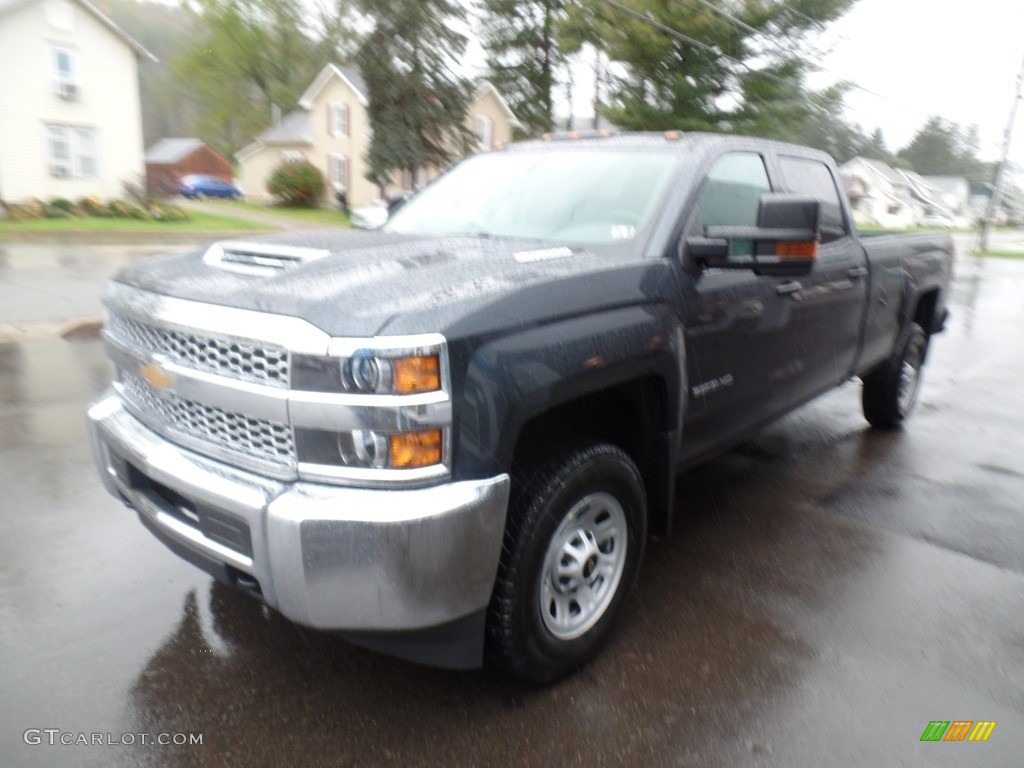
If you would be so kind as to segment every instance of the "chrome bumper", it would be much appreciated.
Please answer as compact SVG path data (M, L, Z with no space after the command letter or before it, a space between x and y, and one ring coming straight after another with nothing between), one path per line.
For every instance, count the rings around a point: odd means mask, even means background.
M279 482L185 450L148 429L124 409L117 395L109 391L89 409L88 416L94 453L107 490L136 510L143 522L174 550L218 575L229 574L291 620L312 627L337 630L402 631L434 627L487 608L501 550L509 490L508 475L409 490L356 489L306 482Z

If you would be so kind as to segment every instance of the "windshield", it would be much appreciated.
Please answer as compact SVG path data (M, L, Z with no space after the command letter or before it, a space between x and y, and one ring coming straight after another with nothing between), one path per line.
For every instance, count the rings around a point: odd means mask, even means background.
M478 155L459 164L404 205L384 227L390 232L414 234L468 234L589 243L609 243L632 240L651 219L678 162L677 156L656 152L630 151L575 151L497 152Z

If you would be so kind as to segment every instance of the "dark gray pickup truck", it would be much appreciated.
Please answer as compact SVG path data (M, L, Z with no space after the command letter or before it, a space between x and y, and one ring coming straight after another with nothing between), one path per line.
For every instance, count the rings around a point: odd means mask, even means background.
M599 649L633 586L648 535L669 531L676 472L853 377L862 380L864 415L878 428L899 426L915 404L930 337L944 326L954 246L947 235L857 237L833 161L818 151L757 139L668 133L655 135L559 137L509 147L464 161L404 205L380 232L334 232L219 243L195 254L147 260L120 273L107 290L105 339L114 371L113 388L88 411L95 452L105 485L169 548L226 582L251 592L298 624L339 631L352 641L426 663L471 668L487 659L521 677L543 681L571 672Z

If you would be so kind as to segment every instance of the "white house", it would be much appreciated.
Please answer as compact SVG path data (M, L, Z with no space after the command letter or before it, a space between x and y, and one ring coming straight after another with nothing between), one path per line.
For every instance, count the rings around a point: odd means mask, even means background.
M925 180L937 190L943 205L950 213L959 225L966 226L970 224L973 217L970 205L970 184L966 178L957 176L925 176Z
M283 163L302 160L310 162L322 171L330 189L344 192L351 208L370 205L380 200L380 189L365 178L368 168L366 160L371 140L367 86L359 72L349 67L328 64L317 76L300 99L300 109L286 115L235 155L242 169L242 186L247 200L271 199L266 184L274 170ZM467 112L467 127L477 138L477 150L484 151L511 141L513 127L519 124L505 101L491 84L484 82L477 90ZM438 174L436 169L423 169L413 178L410 173L395 179L386 192L390 195L398 195L420 186Z
M0 0L0 199L8 202L59 197L74 199L85 196L121 197L125 181L137 183L144 177L143 142L137 68L139 58L156 59L87 0Z
M925 205L915 192L911 178L881 162L863 157L857 157L840 166L839 170L849 197L855 220L859 225L865 225L897 228L915 226L924 215Z

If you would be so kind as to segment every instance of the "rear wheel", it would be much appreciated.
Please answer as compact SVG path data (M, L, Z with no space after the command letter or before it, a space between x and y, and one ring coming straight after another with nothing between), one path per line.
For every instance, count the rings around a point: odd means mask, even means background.
M559 450L534 467L513 497L498 577L488 617L488 647L490 658L507 671L531 681L546 682L574 671L596 653L609 634L616 617L631 590L642 556L646 535L646 502L642 481L634 463L623 451L606 442Z
M898 339L895 353L882 366L863 378L862 403L865 417L873 426L883 429L890 429L899 426L910 414L917 402L921 381L921 375L928 338L920 325L911 322Z

